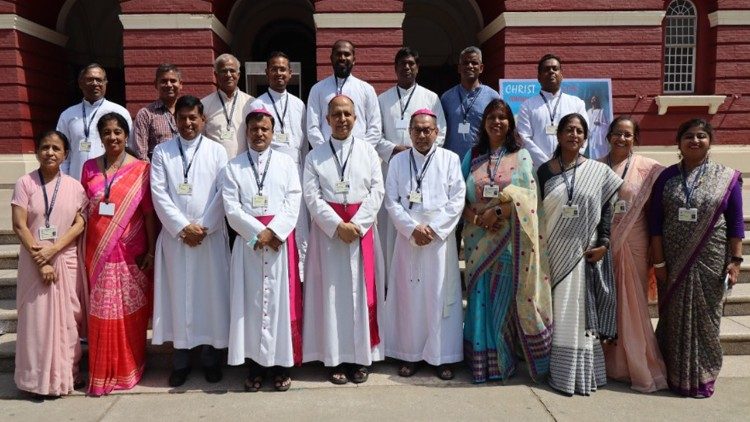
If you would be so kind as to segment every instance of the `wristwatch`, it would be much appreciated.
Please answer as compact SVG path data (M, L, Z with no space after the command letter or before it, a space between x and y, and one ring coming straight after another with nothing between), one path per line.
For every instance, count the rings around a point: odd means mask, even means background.
M496 207L494 211L496 216L498 217L502 216L503 212L502 213L502 208L498 206L499 207Z

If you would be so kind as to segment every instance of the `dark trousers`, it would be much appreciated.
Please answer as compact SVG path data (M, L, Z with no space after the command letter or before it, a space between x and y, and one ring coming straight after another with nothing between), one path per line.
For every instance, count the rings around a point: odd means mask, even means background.
M219 362L219 353L212 345L202 345L200 346L196 346L201 348L201 353L200 357L201 365L205 367L209 367L217 365ZM190 361L190 357L191 349L174 349L173 358L173 369L177 370L187 368L191 366Z

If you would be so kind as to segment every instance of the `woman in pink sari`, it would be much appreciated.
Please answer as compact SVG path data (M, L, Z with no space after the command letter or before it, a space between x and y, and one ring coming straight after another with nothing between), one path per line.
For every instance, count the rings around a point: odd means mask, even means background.
M631 383L633 389L642 392L651 392L667 388L664 363L655 338L648 311L648 304L649 236L646 215L647 204L654 183L664 168L656 161L633 153L633 144L639 141L639 125L628 116L620 116L613 121L606 136L612 151L601 159L624 179L615 206L612 224L611 240L617 296L617 325L618 339L616 343L604 344L604 348L607 374L610 378Z
M130 389L138 383L144 371L147 324L151 314L155 236L155 219L150 195L149 164L136 158L125 150L129 132L128 123L118 113L109 113L101 117L97 125L105 150L104 155L84 163L81 181L89 198L89 217L85 241L85 258L90 292L88 321L89 333L89 395L109 394L113 389Z

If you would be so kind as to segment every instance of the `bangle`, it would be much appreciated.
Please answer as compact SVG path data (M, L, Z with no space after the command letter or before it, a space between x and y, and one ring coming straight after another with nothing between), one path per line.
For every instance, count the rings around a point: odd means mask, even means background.
M473 220L473 224L476 225L477 225L477 221L478 215L475 213Z
M664 261L661 262L656 264L653 264L653 267L656 268L665 268L666 266L666 262Z

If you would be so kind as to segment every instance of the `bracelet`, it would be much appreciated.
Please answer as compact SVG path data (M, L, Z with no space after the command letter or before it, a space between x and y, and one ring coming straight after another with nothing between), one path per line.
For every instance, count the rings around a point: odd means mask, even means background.
M656 268L665 268L666 266L666 262L664 261L661 262L656 264L653 264L653 267Z
M478 216L479 215L475 214L473 220L473 224L476 225L477 225L477 220Z

